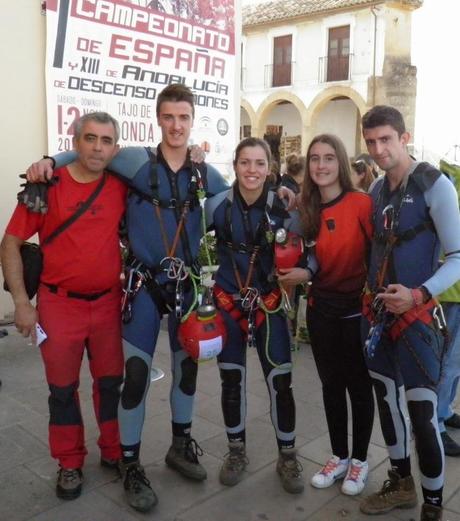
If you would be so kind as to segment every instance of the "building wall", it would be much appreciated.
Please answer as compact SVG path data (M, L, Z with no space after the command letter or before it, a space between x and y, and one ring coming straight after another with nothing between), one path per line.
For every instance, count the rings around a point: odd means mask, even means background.
M0 160L1 168L0 193L0 227L3 233L11 213L15 205L19 184L18 175L24 172L27 166L47 152L44 74L45 40L45 17L41 15L40 1L34 0L16 0L8 3L8 7L3 7L0 19L0 61L2 65L0 88L0 97L2 105L2 123L0 127ZM12 302L9 295L0 290L0 319L12 311ZM0 283L4 282L0 273Z
M270 116L267 122L270 125L283 126L283 136L292 136L300 134L301 128L301 119L298 110L291 104L281 104L283 105L278 105L270 112Z
M334 129L332 133L336 134L344 142L349 158L356 156L356 126L355 124L358 113L356 105L350 100L332 100L325 105L323 109L318 115L316 122L315 127L317 133L331 133L331 129Z
M302 135L302 150L305 151L309 141L314 134L323 131L333 132L344 136L350 156L354 156L362 146L358 130L359 118L365 110L378 103L391 104L400 109L407 120L408 128L413 128L416 90L416 69L411 64L410 56L412 11L382 3L378 7L353 10L325 16L316 16L297 21L291 28L282 21L262 27L244 27L244 43L245 65L250 81L243 82L242 95L244 101L258 116L258 120L252 122L260 137L264 134L264 124L273 124L273 116L265 108L268 101L275 107L277 92L280 100L287 99L286 92L298 99L297 109L290 105L278 105L276 111L286 110L285 114L277 113L276 117L284 127L291 116L288 110L297 110L301 127L294 132ZM352 54L349 80L330 82L321 81L319 74L320 58L327 56L329 28L350 25L350 50ZM266 69L273 64L273 37L292 33L293 40L292 53L292 84L284 87L269 87L266 83ZM354 101L342 102L345 97ZM345 122L341 118L353 118Z
M376 104L389 104L399 109L404 115L407 128L413 131L415 124L415 105L417 78L416 67L411 64L410 48L411 44L411 13L393 8L387 8L383 15L385 26L385 42L383 70L382 75L376 80Z
M355 90L365 100L368 96L368 78L373 69L373 53L368 49L373 47L373 30L374 18L368 9L305 20L292 26L281 23L276 27L256 28L245 28L244 48L246 79L243 85L243 96L256 112L268 95L278 89L267 87L265 82L266 70L273 62L273 37L288 34L293 34L293 85L284 87L301 99L306 107L326 88L332 84L319 81L319 72L320 58L327 55L328 32L331 27L350 25L351 37L351 52L356 53L352 62L351 81L333 83L345 83Z

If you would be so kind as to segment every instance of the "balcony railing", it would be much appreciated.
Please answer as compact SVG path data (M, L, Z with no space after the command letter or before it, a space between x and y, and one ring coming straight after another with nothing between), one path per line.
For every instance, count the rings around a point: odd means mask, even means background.
M292 62L285 64L278 65L270 64L265 65L264 82L264 87L268 88L286 86L293 85L294 81L294 75L295 63L293 60Z
M351 79L351 74L353 58L353 53L341 56L330 56L320 57L318 63L318 82L321 83L337 81L346 81Z

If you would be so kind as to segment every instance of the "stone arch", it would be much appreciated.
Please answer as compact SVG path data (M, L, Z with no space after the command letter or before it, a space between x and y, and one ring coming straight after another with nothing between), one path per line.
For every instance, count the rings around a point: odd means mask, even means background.
M355 90L349 87L343 86L331 86L320 92L312 101L306 111L305 123L307 127L311 127L314 116L326 103L339 96L347 97L353 101L357 107L361 115L365 113L369 108L360 94Z
M280 101L287 101L293 104L299 113L301 124L301 134L302 152L303 154L307 137L307 128L305 122L305 120L307 109L304 103L297 95L285 90L279 90L266 97L259 107L256 113L256 123L253 135L258 137L263 138L270 110Z
M257 126L256 123L256 113L252 107L249 102L244 99L241 99L240 106L240 107L244 109L248 115L250 122L252 130L253 129Z
M302 100L296 95L284 90L280 90L267 97L261 104L256 112L257 120L257 127L259 131L258 137L263 137L263 132L271 107L280 101L288 101L294 105L299 112L303 128L305 125L305 118L307 110ZM262 135L260 135L261 131Z
M346 98L354 104L358 112L358 116L356 122L353 132L354 136L352 147L348 146L350 155L355 155L361 152L365 148L360 129L360 118L369 108L361 95L355 89L345 86L331 86L320 92L311 102L307 110L305 119L306 133L306 138L305 142L309 143L313 137L315 132L316 124L315 118L318 117L323 108L330 102L337 98Z

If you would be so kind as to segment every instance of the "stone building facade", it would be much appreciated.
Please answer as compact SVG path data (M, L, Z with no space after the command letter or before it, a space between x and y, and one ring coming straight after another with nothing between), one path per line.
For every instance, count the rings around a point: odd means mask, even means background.
M364 149L360 133L359 117L375 104L389 104L399 108L405 117L409 130L413 129L415 117L416 69L411 63L411 24L412 12L423 4L421 0L380 1L376 0L277 0L266 3L243 7L242 65L241 76L241 136L251 135L266 138L282 162L287 152L295 149L304 155L312 137L319 132L331 132L341 136L351 158Z

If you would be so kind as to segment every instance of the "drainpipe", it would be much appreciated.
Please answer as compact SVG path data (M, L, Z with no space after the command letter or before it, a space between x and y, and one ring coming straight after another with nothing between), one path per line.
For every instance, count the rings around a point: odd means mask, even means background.
M372 105L375 106L376 96L376 64L377 42L377 14L378 10L372 6L371 11L374 17L374 30L373 53L373 88Z

